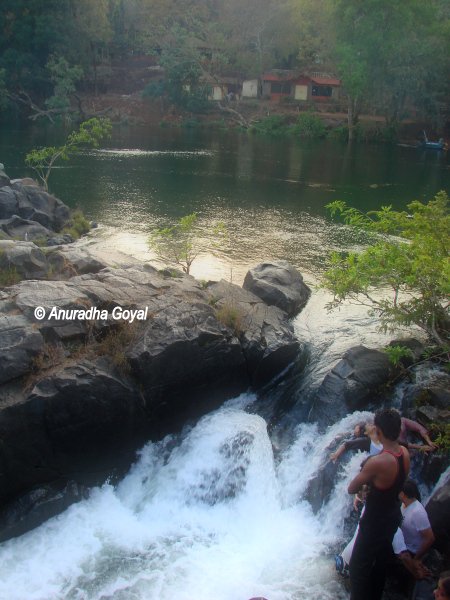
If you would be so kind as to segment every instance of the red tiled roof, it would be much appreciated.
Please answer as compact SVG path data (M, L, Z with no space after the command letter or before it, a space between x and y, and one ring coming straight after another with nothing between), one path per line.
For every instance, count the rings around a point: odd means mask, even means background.
M284 71L279 71L277 72L271 72L263 74L264 75L260 78L265 81L273 81L277 82L284 81L291 81L297 78L298 74L294 72Z
M335 78L315 77L311 77L312 82L318 85L341 86L341 81Z

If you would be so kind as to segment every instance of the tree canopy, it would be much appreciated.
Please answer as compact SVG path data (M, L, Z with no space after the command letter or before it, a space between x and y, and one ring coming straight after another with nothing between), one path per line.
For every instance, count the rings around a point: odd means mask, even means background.
M0 14L0 110L4 109L6 100L43 105L51 98L61 98L61 85L66 85L66 97L73 92L71 85L92 89L97 93L101 66L106 70L111 61L129 56L152 54L166 66L176 58L179 72L174 79L176 83L200 67L213 76L236 74L242 79L257 77L270 68L297 68L307 72L319 71L332 73L341 79L348 102L350 132L364 106L385 115L387 123L394 126L405 113L408 103L429 114L436 115L449 93L448 74L450 63L450 14L447 0L297 0L115 0L4 0ZM67 78L55 77L56 66L64 64ZM194 52L200 53L200 60L192 60Z

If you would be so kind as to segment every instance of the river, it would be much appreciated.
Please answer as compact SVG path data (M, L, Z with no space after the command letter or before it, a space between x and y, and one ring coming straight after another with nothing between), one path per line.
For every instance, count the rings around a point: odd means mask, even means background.
M438 190L450 188L450 165L446 154L396 146L368 145L348 146L337 141L280 139L234 132L174 128L116 127L112 138L103 148L86 152L54 168L49 181L50 190L71 206L80 206L90 219L100 222L103 228L96 234L103 238L106 251L124 250L144 259L152 258L146 241L154 226L165 226L187 214L197 212L199 219L199 243L205 251L194 264L192 272L196 277L217 279L223 276L240 284L248 268L266 259L284 258L293 263L312 281L323 268L330 249L347 247L358 242L340 227L332 225L324 205L335 199L341 199L366 211L390 204L402 209L413 199L429 200ZM3 129L0 141L0 159L10 177L21 177L25 174L24 157L29 148L63 142L65 134L57 129L35 127L22 130ZM220 220L229 230L230 248L214 249L211 243L212 226Z
M304 496L309 480L323 467L334 439L350 430L365 414L354 412L319 436L316 424L303 423L305 401L331 365L348 347L360 343L378 347L390 338L377 332L377 323L364 309L348 306L330 316L325 312L326 292L316 289L306 308L293 322L309 358L259 395L245 394L226 403L222 408L185 427L182 432L142 447L133 467L120 483L93 488L89 497L31 532L0 545L0 596L1 600L246 600L257 595L273 600L339 600L349 597L342 580L335 574L333 555L345 542L344 519L352 512L346 484L357 472L363 455L355 455L339 469L330 501L315 515ZM192 272L200 278L223 276L241 284L246 269L266 259L285 258L297 266L314 286L332 248L355 247L364 242L328 220L324 204L338 197L366 210L390 203L402 209L411 199L429 199L441 188L449 189L450 171L446 156L407 148L372 146L348 146L326 141L296 143L227 132L130 128L117 130L106 147L84 153L51 173L50 189L70 205L78 205L101 226L84 243L149 259L146 239L152 228L196 210L205 251ZM0 143L0 159L11 177L23 176L23 154L28 147L53 142L58 132L36 129L23 132L4 131ZM231 248L214 250L209 236L215 222L225 221L232 241Z

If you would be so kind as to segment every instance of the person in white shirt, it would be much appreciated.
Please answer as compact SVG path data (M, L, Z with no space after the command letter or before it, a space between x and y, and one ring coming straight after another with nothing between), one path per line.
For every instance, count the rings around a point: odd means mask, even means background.
M425 578L430 573L421 560L432 546L435 538L425 509L420 502L421 498L417 485L413 480L407 478L398 497L402 503L401 509L403 520L394 537L392 544L394 554L398 557L409 572L418 580ZM353 537L341 553L340 557L336 557L336 568L342 574L346 574L358 531L358 527Z
M426 510L420 502L421 498L417 485L413 480L407 478L399 495L399 497L402 503L401 510L403 518L401 528L408 551L412 554L415 559L422 559L431 547L435 539Z

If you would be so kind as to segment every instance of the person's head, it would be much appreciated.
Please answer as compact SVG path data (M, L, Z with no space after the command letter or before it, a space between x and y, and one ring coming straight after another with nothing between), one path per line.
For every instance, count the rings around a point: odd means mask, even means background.
M417 485L415 481L411 479L406 479L403 485L402 489L399 494L399 498L405 505L415 500L421 501L421 495Z
M400 435L401 425L401 420L400 413L395 409L390 408L386 409L381 409L376 412L374 422L379 438L381 434L385 438L392 441L396 441Z
M357 423L354 428L354 436L357 437L361 437L365 435L365 431L366 423L365 421L361 421Z
M376 437L376 427L375 427L373 419L369 419L371 420L366 421L365 425L364 434L369 437L372 437L374 434Z
M439 579L438 586L434 592L435 600L450 600L450 575L443 576L443 573Z

